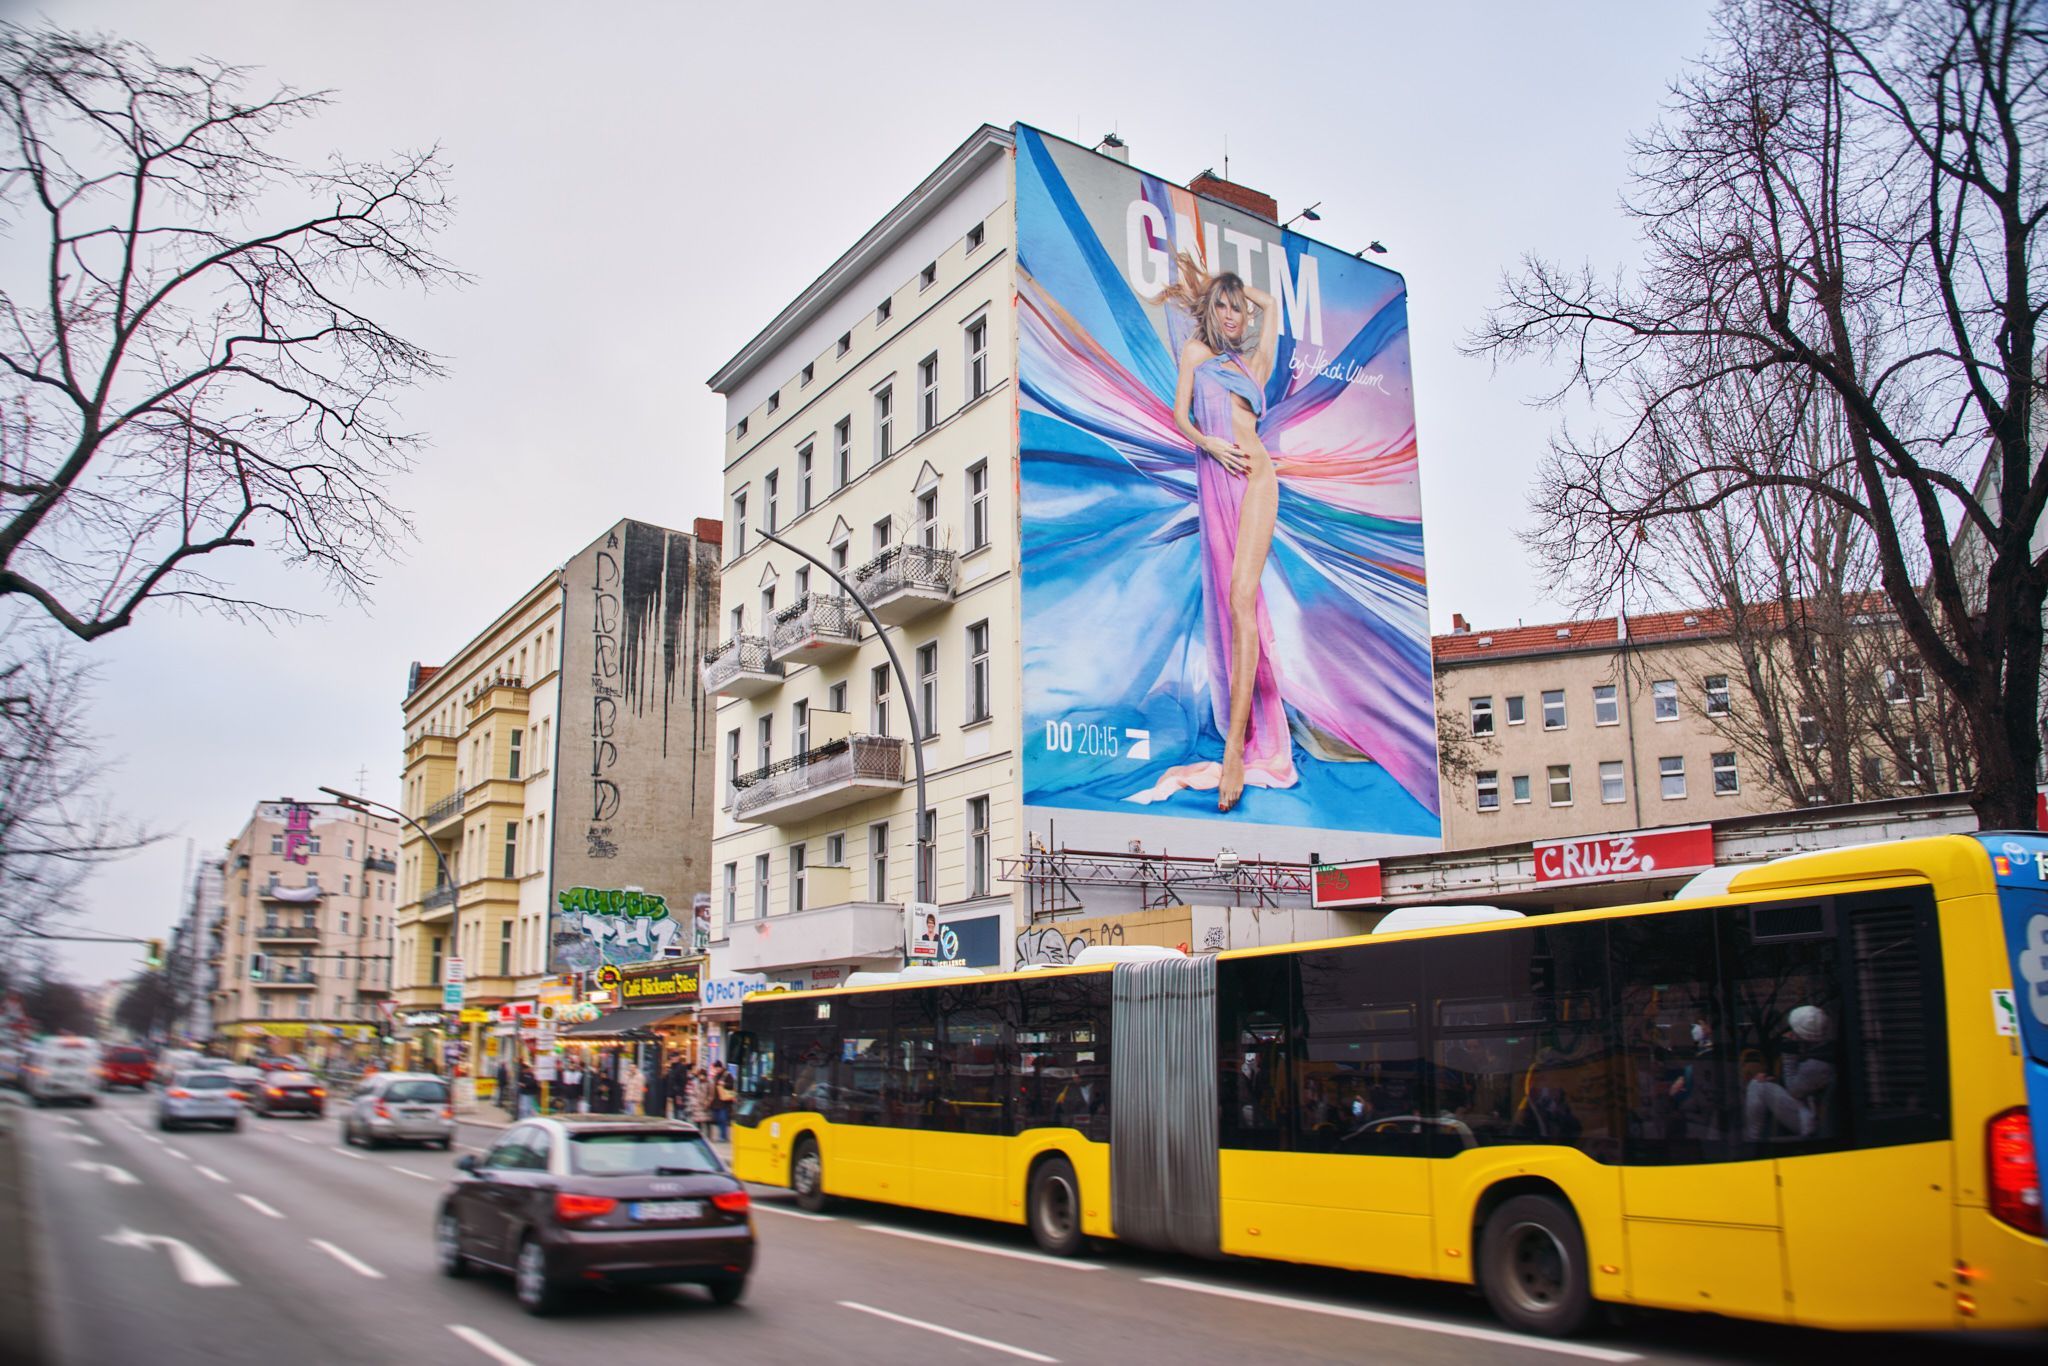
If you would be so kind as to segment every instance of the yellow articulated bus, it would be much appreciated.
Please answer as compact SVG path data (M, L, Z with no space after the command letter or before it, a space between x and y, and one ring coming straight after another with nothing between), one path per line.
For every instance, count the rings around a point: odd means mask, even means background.
M2048 1084L2048 837L1997 834L1920 839L1798 856L1740 872L1723 896L1181 958L750 997L744 1006L735 1166L745 1180L792 1186L808 1208L837 1195L1026 1225L1048 1252L1073 1253L1091 1236L1202 1255L1239 1255L1468 1283L1513 1327L1560 1336L1580 1330L1598 1301L1845 1329L2048 1327L2048 1270L2039 1173Z

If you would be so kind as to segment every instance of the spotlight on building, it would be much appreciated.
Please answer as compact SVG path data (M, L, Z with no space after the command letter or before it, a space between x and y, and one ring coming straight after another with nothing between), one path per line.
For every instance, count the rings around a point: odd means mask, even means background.
M1218 850L1214 860L1215 867L1218 872L1227 874L1235 871L1239 867L1241 860L1235 849L1223 848Z

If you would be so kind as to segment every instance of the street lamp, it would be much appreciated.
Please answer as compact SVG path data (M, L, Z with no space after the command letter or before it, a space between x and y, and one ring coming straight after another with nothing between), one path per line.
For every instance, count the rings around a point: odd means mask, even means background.
M362 809L373 809L386 813L403 821L421 834L436 857L442 885L453 888L455 883L450 870L437 844L424 827L396 807L364 797L348 793L323 785L318 790L335 798L340 805Z
M915 821L917 833L915 867L916 901L931 902L928 865L931 841L927 820L925 764L922 753L923 730L910 680L883 624L849 583L830 565L769 531L760 530L762 538L796 554L825 573L861 611L883 644L905 705L911 734L909 743L914 764L917 810Z

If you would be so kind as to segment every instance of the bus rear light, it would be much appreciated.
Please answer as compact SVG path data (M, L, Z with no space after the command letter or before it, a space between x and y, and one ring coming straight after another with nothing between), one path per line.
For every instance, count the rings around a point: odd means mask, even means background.
M1987 1126L1987 1165L1990 1210L1995 1218L2025 1233L2041 1236L2044 1230L2040 1176L2034 1150L2028 1109L2020 1105L1996 1115Z

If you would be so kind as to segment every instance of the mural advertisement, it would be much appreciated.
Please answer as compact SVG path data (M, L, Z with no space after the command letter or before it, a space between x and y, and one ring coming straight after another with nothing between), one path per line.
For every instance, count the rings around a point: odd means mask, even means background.
M1181 849L1231 847L1298 859L1343 831L1345 855L1436 848L1441 832L1423 544L1404 280L1396 273L1021 125L1016 131L1025 806L1036 825L1057 814L1062 833L1157 836Z

